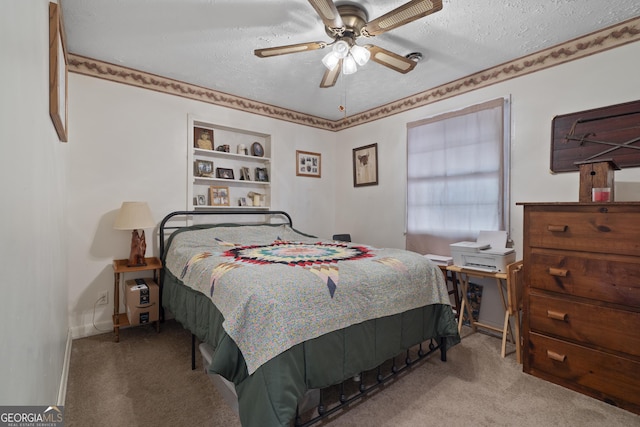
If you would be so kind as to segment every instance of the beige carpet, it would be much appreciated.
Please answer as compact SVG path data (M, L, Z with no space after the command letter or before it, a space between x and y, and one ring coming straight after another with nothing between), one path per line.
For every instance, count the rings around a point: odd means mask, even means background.
M470 334L465 329L462 342L448 352L448 362L442 363L436 354L399 379L320 425L337 426L368 426L409 427L437 425L460 426L610 426L640 426L640 417L631 413L522 373L521 366L516 364L514 353L502 360L499 353L500 339L478 333ZM120 343L113 342L113 335L109 333L73 341L65 410L65 426L218 426L231 427L240 426L239 419L227 405L203 371L200 356L196 371L190 370L190 334L174 321L166 321L158 334L150 326L122 329Z

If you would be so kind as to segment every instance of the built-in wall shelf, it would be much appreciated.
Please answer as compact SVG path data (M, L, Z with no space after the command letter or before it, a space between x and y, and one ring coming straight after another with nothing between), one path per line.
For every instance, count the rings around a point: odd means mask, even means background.
M188 117L188 142L187 209L208 210L227 209L270 210L271 190L271 139L270 135L243 129L221 126L209 121Z

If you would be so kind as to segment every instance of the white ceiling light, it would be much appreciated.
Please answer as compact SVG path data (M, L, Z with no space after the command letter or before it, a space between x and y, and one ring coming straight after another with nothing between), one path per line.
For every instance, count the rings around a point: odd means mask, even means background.
M342 59L343 63L342 69L344 74L354 74L357 70L357 65L363 66L367 63L370 57L370 53L368 49L357 45L354 42L351 47L345 40L340 40L335 42L331 51L323 57L322 62L328 70L333 70Z
M357 67L356 62L352 55L349 54L343 61L343 74L347 75L355 73L357 71Z
M350 52L354 59L357 64L361 66L365 65L368 61L370 57L370 51L366 48L354 44L351 48Z

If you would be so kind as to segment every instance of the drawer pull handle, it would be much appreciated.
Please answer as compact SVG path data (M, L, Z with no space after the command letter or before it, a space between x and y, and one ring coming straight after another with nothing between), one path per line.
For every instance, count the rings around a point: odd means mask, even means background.
M569 271L566 269L553 268L549 268L549 274L554 276L565 277L567 276Z
M550 350L547 350L547 357L553 360L560 362L564 362L566 359L566 355L560 354Z
M567 313L564 313L552 310L547 310L547 314L548 318L555 319L553 320L567 321Z
M566 225L553 225L551 224L547 226L548 231L553 232L564 232L567 230L568 226Z

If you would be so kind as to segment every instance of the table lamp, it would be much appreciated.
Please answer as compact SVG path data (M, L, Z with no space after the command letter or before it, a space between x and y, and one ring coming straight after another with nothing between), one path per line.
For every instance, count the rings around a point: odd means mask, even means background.
M155 226L150 210L146 202L123 202L114 224L114 229L121 230L132 230L131 248L128 263L128 267L146 266L145 258L146 246L144 228L151 228ZM140 228L141 234L137 233Z

